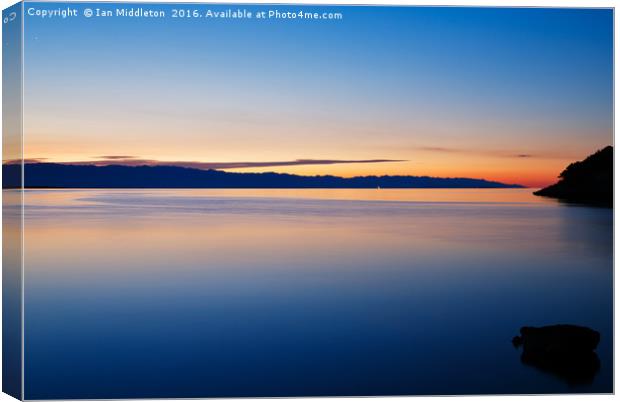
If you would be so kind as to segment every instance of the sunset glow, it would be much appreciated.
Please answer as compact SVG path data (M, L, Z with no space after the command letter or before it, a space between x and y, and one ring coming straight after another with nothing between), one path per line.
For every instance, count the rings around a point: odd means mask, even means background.
M24 158L52 162L118 163L177 164L244 172L278 172L305 175L405 175L480 178L535 187L551 184L566 165L612 143L612 73L611 12L603 10L537 9L489 9L479 12L469 9L433 8L383 9L376 15L367 8L336 7L346 15L343 21L316 24L274 23L199 23L171 24L163 31L154 23L116 19L62 21L27 18L25 87ZM296 160L335 161L328 163L288 163ZM526 30L522 25L524 12L529 22Z

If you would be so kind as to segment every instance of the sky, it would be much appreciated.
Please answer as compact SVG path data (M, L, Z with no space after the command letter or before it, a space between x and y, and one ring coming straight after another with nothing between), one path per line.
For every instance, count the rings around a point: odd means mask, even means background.
M227 20L196 18L169 18L173 5L88 4L90 8L140 7L166 11L167 19L82 17L84 4L73 4L80 16L72 19L25 17L24 60L24 158L54 162L149 164L166 163L243 172L272 171L309 175L330 174L344 176L398 174L481 178L538 187L553 183L566 164L582 158L613 142L613 14L611 10L567 9L411 7L239 6L253 12L262 10L340 12L343 20ZM26 3L25 8L50 9L67 6L56 3ZM191 5L201 11L239 8L231 5Z

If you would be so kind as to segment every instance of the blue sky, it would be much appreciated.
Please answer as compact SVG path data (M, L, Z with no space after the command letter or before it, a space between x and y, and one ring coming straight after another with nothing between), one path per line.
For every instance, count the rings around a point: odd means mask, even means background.
M311 174L420 174L485 177L535 185L547 183L568 163L612 142L613 15L612 10L495 8L264 6L239 6L250 11L264 10L342 12L342 21L98 18L43 19L25 16L25 75L26 157L63 161L88 160L100 155L124 155L153 160L217 162L255 162L312 159L348 160L393 159L406 162L299 166L262 169ZM89 8L143 7L165 10L168 15L180 5L87 4ZM190 5L200 10L238 8L232 5ZM51 8L66 6L60 3L26 3L26 7ZM82 13L85 4L70 4Z

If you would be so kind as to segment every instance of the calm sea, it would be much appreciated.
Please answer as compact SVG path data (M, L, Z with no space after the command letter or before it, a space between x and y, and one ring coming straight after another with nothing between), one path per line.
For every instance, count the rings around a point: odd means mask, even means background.
M260 396L612 392L613 210L569 205L531 195L531 190L30 190L25 193L25 399ZM591 379L576 383L551 372L523 364L511 341L522 325L583 324L601 332L600 369Z

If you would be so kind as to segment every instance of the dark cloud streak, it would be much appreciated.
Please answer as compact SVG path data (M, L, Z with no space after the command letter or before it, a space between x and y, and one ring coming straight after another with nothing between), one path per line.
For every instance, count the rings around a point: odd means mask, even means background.
M404 160L382 159L346 160L324 159L300 159L289 161L246 162L207 162L185 161L161 161L149 159L140 159L135 157L119 156L112 155L101 157L101 159L89 161L82 161L60 162L64 164L77 165L85 165L106 166L113 165L136 166L172 166L192 168L205 170L210 169L222 170L229 169L241 169L271 167L292 166L317 165L350 164L384 163L397 162L407 162Z
M118 160L133 159L137 158L136 156L118 155L105 155L103 156L97 156L93 158L97 159L101 159L104 160L108 159L113 160Z
M474 155L493 156L511 158L531 158L536 157L535 155L523 153L512 153L504 151L496 150L480 150L457 148L440 147L428 146L424 146L420 147L416 147L417 150L429 152L448 153L469 154Z

